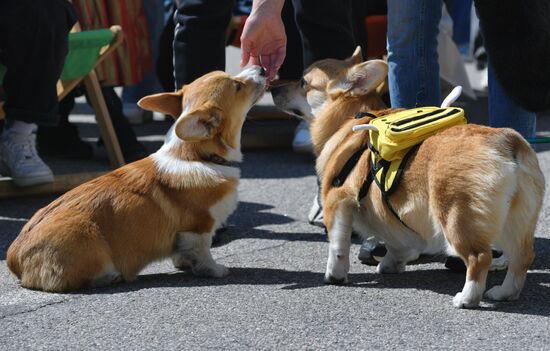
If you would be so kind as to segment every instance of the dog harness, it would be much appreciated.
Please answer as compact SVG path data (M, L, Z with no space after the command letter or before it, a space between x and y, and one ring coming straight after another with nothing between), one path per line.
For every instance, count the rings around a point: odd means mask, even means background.
M340 187L352 171L364 152L369 149L371 153L369 159L369 172L358 194L358 201L362 200L366 195L371 184L375 182L381 192L386 205L399 221L406 227L410 229L400 218L389 202L388 199L398 186L400 179L410 157L415 154L419 146L425 139L453 126L467 123L462 109L453 107L444 108L434 107L424 107L405 110L378 117L366 112L358 112L354 118L358 119L367 116L374 117L368 125L355 126L353 130L369 129L369 139L366 145L361 146L344 165L341 171L332 181L332 187Z

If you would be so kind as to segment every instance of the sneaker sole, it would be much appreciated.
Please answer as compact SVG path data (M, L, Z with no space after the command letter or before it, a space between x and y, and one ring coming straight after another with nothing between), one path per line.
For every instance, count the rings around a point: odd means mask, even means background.
M25 187L30 186L42 184L51 183L55 180L54 179L53 175L45 175L41 176L38 176L22 178L12 178L13 183L17 186L21 187Z
M5 162L0 162L0 173L2 176L11 177L13 184L20 187L24 187L42 184L54 182L54 178L53 174L45 174L37 176L19 178L15 178L11 176L9 169L4 163Z

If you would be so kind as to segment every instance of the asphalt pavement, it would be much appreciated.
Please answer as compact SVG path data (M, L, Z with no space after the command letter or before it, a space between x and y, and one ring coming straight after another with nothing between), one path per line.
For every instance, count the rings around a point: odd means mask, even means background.
M169 261L156 262L145 269L136 281L101 289L89 289L69 294L53 294L23 289L5 265L6 249L36 210L53 200L55 195L0 200L0 350L95 350L99 349L194 350L212 349L239 350L395 349L402 350L437 349L470 349L548 350L550 343L550 200L547 192L536 233L535 249L537 256L530 269L525 287L518 301L497 303L483 301L479 309L461 310L452 307L452 298L463 286L464 274L450 272L439 260L427 260L407 267L406 272L398 275L377 275L374 267L361 264L357 259L360 241L354 238L349 285L329 286L323 284L328 246L323 230L308 224L306 219L316 188L313 157L282 148L246 150L239 190L240 204L235 214L230 217L228 230L220 235L213 253L216 260L230 268L230 275L221 279L205 279L175 270ZM79 162L48 159L56 171L107 169L109 163L99 148L93 161ZM158 147L169 122L156 121L137 127L140 139L152 151ZM87 140L93 141L98 132L94 124L86 123L87 110L82 106L79 126ZM538 155L544 174L550 175L550 147L539 147ZM489 274L488 288L504 280L504 272ZM550 116L539 119L541 133L550 132ZM255 132L271 133L264 129Z

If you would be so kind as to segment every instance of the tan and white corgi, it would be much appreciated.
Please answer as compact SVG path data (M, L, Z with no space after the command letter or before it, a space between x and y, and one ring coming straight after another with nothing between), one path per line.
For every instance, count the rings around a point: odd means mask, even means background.
M162 93L143 98L139 103L142 108L172 115L176 120L163 145L155 154L127 165L73 189L37 212L24 227L8 250L7 259L8 268L20 279L23 287L54 292L66 292L86 286L102 286L119 281L131 281L149 262L171 256L175 267L190 268L195 275L221 277L228 274L228 269L213 260L210 250L213 233L237 207L237 186L241 172L232 164L241 161L240 143L241 131L248 110L262 96L266 85L263 68L253 66L234 77L222 72L211 72L174 93Z
M351 156L367 143L369 136L368 131L352 132L353 125L368 123L370 118L354 119L355 112L369 111L381 116L388 113L377 92L383 86L387 76L387 64L380 60L363 62L359 48L351 58L342 61L329 59L317 62L306 70L300 82L272 89L275 102L281 109L302 117L311 118L311 133L317 158L316 168L322 182L321 191L325 222L329 235L329 254L325 278L326 283L342 283L347 281L352 229L366 236L374 235L386 244L388 252L376 269L378 273L397 273L403 271L407 262L414 260L422 253L434 254L444 252L458 254L467 265L466 281L462 291L455 296L453 303L456 307L477 307L485 291L486 279L491 259L491 244L502 249L509 261L508 271L502 285L496 286L487 291L485 296L494 300L512 300L518 298L525 281L527 270L534 258L533 239L545 188L545 182L535 153L525 139L513 130L504 128L497 129L473 124L452 127L425 140L411 157L403 172L401 181L386 203L376 185L371 185L362 200L359 195L369 171L370 150L365 150L341 186L334 186L332 180L340 173Z

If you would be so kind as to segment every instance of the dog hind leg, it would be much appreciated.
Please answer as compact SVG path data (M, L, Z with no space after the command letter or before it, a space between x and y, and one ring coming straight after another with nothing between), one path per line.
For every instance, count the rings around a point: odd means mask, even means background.
M534 259L533 241L538 217L542 206L545 185L544 176L541 171L535 154L523 139L516 144L518 148L516 156L517 168L515 174L517 178L517 186L515 194L509 200L510 206L502 233L497 239L497 245L502 248L509 261L508 270L502 285L496 286L487 291L486 297L493 300L513 300L518 299L524 285L528 268Z
M494 235L498 230L500 226L495 222L487 220L484 216L477 220L472 220L473 216L472 213L467 213L473 209L458 208L458 206L450 209L447 216L446 220L442 226L446 239L455 251L462 259L467 267L465 283L461 292L457 293L453 300L453 305L458 308L473 308L478 306L485 290L488 271L492 260L491 245Z
M530 222L524 223L521 219L517 217L520 213L516 212L510 216L503 233L499 240L498 244L503 250L504 255L508 258L508 270L502 285L495 286L486 292L486 297L492 300L502 301L503 300L514 300L518 299L525 282L528 268L533 261L535 254L533 248L534 234L536 223L536 216L532 215L526 218L530 218Z

